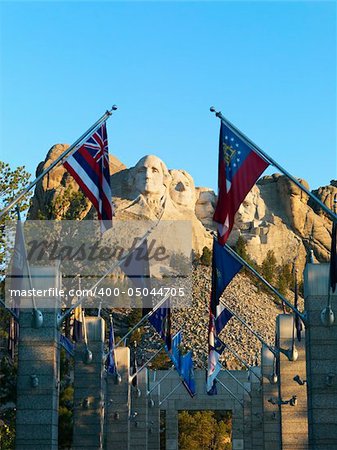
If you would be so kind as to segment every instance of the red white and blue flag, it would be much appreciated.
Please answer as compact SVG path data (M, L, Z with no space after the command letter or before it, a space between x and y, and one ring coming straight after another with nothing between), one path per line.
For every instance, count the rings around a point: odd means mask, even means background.
M108 141L105 121L98 129L94 131L86 141L64 162L64 166L77 182L84 193L96 209L100 223L102 233L112 227L112 222L113 210L111 198L110 173L109 166Z
M219 361L220 354L216 349L217 332L216 330L215 317L210 310L209 320L208 337L208 358L207 381L206 383L207 387L207 392L212 393L212 388L214 391L214 385L216 378L219 373L221 369L221 365Z
M219 148L218 183L218 200L213 220L218 223L218 240L221 245L225 244L233 227L235 214L246 196L264 170L268 167L269 163L255 152L247 142L236 133L229 128L225 122L221 121Z

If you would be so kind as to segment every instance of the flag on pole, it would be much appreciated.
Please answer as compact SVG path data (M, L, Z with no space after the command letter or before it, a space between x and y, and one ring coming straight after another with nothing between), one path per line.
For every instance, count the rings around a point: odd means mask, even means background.
M97 212L102 233L112 227L112 220L113 212L110 179L108 144L106 126L105 122L97 129L92 133L85 143L80 146L73 154L66 159L64 166L77 182L81 189L93 205Z
M181 363L181 375L183 379L183 384L191 397L193 398L194 397L196 393L196 389L194 375L193 363L192 356L192 351L189 351L189 352L182 356Z
M207 392L208 395L217 395L217 379L214 379L213 384L210 390L208 391ZM207 377L207 374L206 375Z
M216 352L220 355L225 351L226 347L226 345L219 337L215 336L214 343L214 348Z
M219 304L216 309L217 313L215 320L215 324L217 336L220 333L227 324L232 317L233 315L226 307L220 304Z
M337 229L337 222L333 222L332 226L331 245L330 266L330 272L329 276L330 282L330 287L333 293L335 292L337 283Z
M234 217L244 199L263 171L268 167L269 163L255 152L241 137L234 132L221 120L219 147L218 176L218 202L214 213L213 220L218 223L218 230L219 242L224 246L233 227L234 221Z
M17 209L18 215L18 219L16 227L15 241L10 274L7 278L10 278L12 291L14 290L21 291L23 287L24 281L29 275L29 271L27 255L24 236L22 223L20 213ZM16 309L20 307L20 298L14 297L14 311L17 315L18 311Z
M81 304L74 309L73 330L73 335L72 335L74 342L82 342L83 338L83 317Z
M230 254L226 248L219 244L219 243L215 238L213 241L212 271L212 279L211 302L211 309L212 313L216 318L216 309L219 304L219 300L223 292L235 275L239 272L243 265L238 261Z
M17 208L18 220L16 226L15 241L10 273L7 278L10 278L10 284L12 292L20 292L24 287L24 281L29 275L29 270L22 223L19 208ZM18 341L19 333L19 325L15 318L11 317L9 326L8 341L8 350L12 359L14 358L15 348ZM15 295L13 298L13 311L19 318L20 310L20 302L21 300L20 296Z
M9 327L8 338L8 349L9 355L12 360L14 360L15 354L15 348L17 344L18 340L19 327L17 322L14 317L10 317Z
M220 366L219 359L220 355L215 349L215 342L217 337L216 333L215 320L214 315L210 312L209 324L208 337L209 341L208 350L208 359L207 382L207 392L214 391L214 382L217 376L221 369L221 364Z
M301 333L303 328L302 321L298 314L295 313L295 326L296 330L297 338L300 343L301 340ZM298 287L297 274L295 270L295 274L294 301L294 305L297 310L298 308Z
M171 317L170 300L169 298L158 308L157 308L149 318L149 321L153 326L159 334L164 341L169 352L172 348L171 329Z
M171 360L175 367L179 374L181 371L181 360L182 356L180 351L180 347L182 340L182 331L178 331L172 338L171 349L169 352L167 348L166 349Z
M117 370L114 351L115 347L114 334L112 318L110 316L109 340L109 351L107 359L107 373L112 375L116 374Z

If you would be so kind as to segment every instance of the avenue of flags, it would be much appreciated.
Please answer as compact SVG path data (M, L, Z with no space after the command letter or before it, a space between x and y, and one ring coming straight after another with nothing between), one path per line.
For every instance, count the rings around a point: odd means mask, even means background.
M220 297L232 279L242 269L242 264L228 252L224 246L233 228L234 217L244 199L259 177L272 161L259 154L249 140L235 130L221 118L218 169L218 200L213 218L218 225L218 239L213 241L212 276L212 284L209 308L207 389L209 394L216 394L216 378L221 368L219 358L227 346L218 336L230 320L233 314L220 303ZM64 166L77 182L80 188L96 209L102 233L112 227L113 208L111 198L110 176L107 131L105 119L101 118L99 126L93 128L64 162ZM165 344L165 349L181 378L184 385L191 396L195 396L195 386L193 372L192 351L182 354L182 331L171 337L171 312L169 298L162 306L152 311L148 319ZM12 289L19 289L23 279L28 274L28 265L20 216L16 232L12 272ZM121 265L121 269L130 277L135 285L140 287L149 286L150 276L147 256L139 263L135 257L130 266ZM337 223L333 217L331 239L331 253L329 279L329 291L335 292L337 283ZM73 333L73 340L80 343L83 339L83 309L79 306L74 310ZM109 338L109 350L107 360L107 373L117 374L114 352L115 343L112 321L110 321ZM17 322L12 317L9 332L9 351L13 357L18 334ZM302 321L296 313L295 324L297 339L301 341ZM61 335L61 344L70 355L73 350L72 343ZM134 356L132 367L132 383L137 386L137 362ZM296 277L294 305L298 307L298 286ZM15 299L14 312L19 315L19 299ZM146 301L147 308L143 308L143 317L151 312ZM145 240L141 250L147 255L147 244ZM133 264L143 264L135 270Z

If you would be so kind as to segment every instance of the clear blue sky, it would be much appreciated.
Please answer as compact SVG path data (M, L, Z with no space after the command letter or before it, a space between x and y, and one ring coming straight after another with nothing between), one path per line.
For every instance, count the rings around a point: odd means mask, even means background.
M209 112L209 106L213 104L254 141L295 175L307 179L312 189L325 184L337 177L336 168L336 2L330 2L108 2L12 2L1 2L1 122L0 145L1 159L15 166L24 164L32 173L54 143L72 143L108 108L115 102L120 108L108 122L110 151L128 166L133 165L145 154L152 153L162 158L170 168L184 168L192 174L197 185L216 187L219 121Z

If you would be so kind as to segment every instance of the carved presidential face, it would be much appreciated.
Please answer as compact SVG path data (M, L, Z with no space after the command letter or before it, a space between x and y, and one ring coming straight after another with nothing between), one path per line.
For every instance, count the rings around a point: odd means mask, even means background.
M190 209L194 209L195 204L196 200L195 189L193 179L188 173L183 170L171 170L170 172L172 179L170 187L170 195L172 199L175 203L179 205Z
M138 162L134 168L134 178L135 188L137 192L149 196L153 195L154 196L163 195L166 189L166 184L167 180L168 172L163 162L157 157L152 155L149 155L144 157Z

